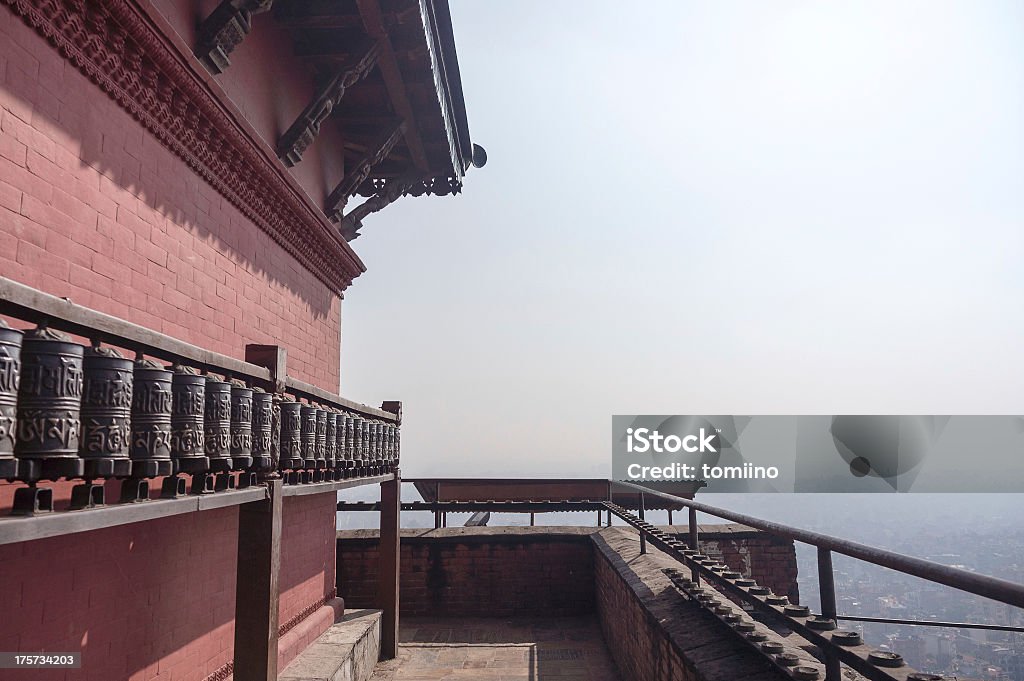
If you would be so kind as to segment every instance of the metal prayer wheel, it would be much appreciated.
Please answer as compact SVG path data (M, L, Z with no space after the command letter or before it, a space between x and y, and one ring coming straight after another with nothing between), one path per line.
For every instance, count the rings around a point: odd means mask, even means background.
M339 415L335 410L328 410L326 413L326 425L325 458L327 462L327 466L333 468L336 459L337 443L337 422Z
M84 466L78 455L80 431L80 412L83 383L83 346L74 342L65 334L46 328L38 328L24 334L21 355L22 364L18 392L15 456L21 460L18 476L25 480L51 479L80 476Z
M16 462L14 455L17 418L17 397L19 384L21 348L23 333L10 327L0 319L0 478L13 478L16 473Z
M326 443L327 421L327 410L318 407L316 410L316 427L314 445L314 450L317 468L326 468Z
M204 451L210 459L210 466L213 471L227 471L231 469L231 397L232 387L230 383L207 376L204 405Z
M252 464L253 434L252 428L253 410L253 391L240 381L232 381L231 386L230 432L231 436L230 451L233 464L236 469L249 468Z
M371 460L373 457L371 436L372 432L372 423L370 419L362 419L362 455L360 458L366 461Z
M301 468L303 464L302 445L302 405L297 402L281 400L280 405L280 468L285 469Z
M255 468L262 470L269 470L275 467L272 455L273 411L273 396L257 387L253 389L252 404L252 453Z
M400 426L396 425L394 428L394 452L393 459L394 465L398 465L400 461Z
M355 423L355 419L353 419L351 414L342 414L343 427L339 429L345 433L342 436L343 447L340 456L346 461L350 461L354 458L352 455L352 447L355 443L355 437L352 433Z
M206 378L191 367L178 365L173 368L172 387L172 417L171 453L175 463L175 472L200 473L209 471L209 459L205 456L204 427Z
M364 419L357 415L353 415L352 441L352 459L358 462L364 458L364 441L363 437Z
M384 423L378 420L374 421L372 434L374 442L373 448L374 450L374 460L383 460L384 456Z
M367 419L362 425L362 429L366 434L364 437L367 443L367 455L363 458L372 463L377 457L377 422L371 419Z
M121 476L129 476L131 469L129 450L131 439L131 413L133 394L133 362L112 348L90 347L83 354L84 379L81 408L81 430L79 448L80 455L85 461L85 478Z
M133 364L133 392L131 422L131 441L132 477L152 477L171 474L171 447L172 381L173 372L152 360L138 359Z
M307 468L315 468L316 452L317 410L315 407L303 404L301 407L301 420L302 424L301 428L302 458Z
M394 437L395 427L391 424L385 424L385 455L384 457L388 462L392 462L394 458Z

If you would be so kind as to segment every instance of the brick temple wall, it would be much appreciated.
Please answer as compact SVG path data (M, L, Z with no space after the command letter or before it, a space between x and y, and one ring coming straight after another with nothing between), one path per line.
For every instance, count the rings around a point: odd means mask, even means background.
M246 343L280 344L287 348L289 374L329 390L338 390L341 300L80 73L5 6L0 6L0 275L214 351L242 359ZM4 650L83 650L86 663L81 671L33 672L38 679L204 679L232 660L235 589L237 509L223 509L74 535L0 547L0 572L5 595L12 594L15 616L0 621L0 646ZM322 603L334 590L334 494L289 499L285 506L280 609L282 624L302 619L282 641L282 666L332 622L337 612ZM54 485L57 508L66 505L71 484ZM13 486L0 481L0 508L9 508Z
M165 679L200 681L232 659L237 548L228 538L237 536L238 510L233 507L27 542L0 546L0 577L6 614L0 621L0 649L7 651L82 651L83 667L77 670L34 670L23 677L40 681L97 681Z
M287 348L289 374L334 392L339 387L340 298L207 184L7 8L0 5L0 274L16 281L220 353L242 358L246 343L279 344Z
M224 680L225 666L232 660L236 590L238 507L231 507L81 533L0 546L0 579L8 615L0 620L0 649L8 651L83 651L83 667L78 670L33 670L31 677L40 681L86 681L147 680L201 681L219 672ZM335 493L284 498L279 620L286 629L279 642L281 669L341 615L341 603L332 599L335 587L334 551Z
M440 530L402 530L400 573L400 612L409 615L498 617L516 615L572 615L594 612L593 562L589 528L511 527L485 528L448 528ZM348 607L360 608L377 606L378 533L374 530L339 531L337 545L338 589Z

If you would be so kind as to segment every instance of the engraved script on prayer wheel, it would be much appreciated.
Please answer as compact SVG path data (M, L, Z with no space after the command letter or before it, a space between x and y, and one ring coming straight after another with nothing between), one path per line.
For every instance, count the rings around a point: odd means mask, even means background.
M230 451L233 464L236 469L249 468L252 464L253 433L252 429L253 409L253 391L242 382L237 380L231 382L231 423L230 427L231 437Z
M124 476L130 474L131 411L133 395L133 362L112 348L90 347L84 353L84 384L81 409L80 455L87 460L86 477L106 477L114 475ZM101 461L115 459L121 461Z
M302 447L302 429L301 404L293 401L281 401L280 406L281 413L280 420L280 467L284 469L300 468L303 464Z
M205 455L204 430L205 396L206 377L191 367L175 365L172 383L172 433L171 448L177 472L194 473L206 472L209 468L209 461Z
M302 427L301 430L302 452L301 456L305 463L304 465L309 468L315 467L316 451L317 410L314 406L302 405L301 410Z
M22 332L11 328L0 319L0 478L14 477L16 469L14 455L17 414L17 396L19 384Z
M211 470L229 470L231 466L230 457L231 433L231 384L225 381L218 380L213 377L207 377L205 400L204 421L204 445L206 454L211 460Z
M325 459L328 467L333 467L335 462L336 445L337 435L337 421L339 414L331 408L326 413Z
M318 407L316 410L316 421L315 442L314 451L317 468L326 468L326 443L327 421L327 414L326 410Z
M19 381L15 454L20 459L34 460L48 470L35 469L29 474L29 478L81 475L82 467L78 454L80 433L80 411L83 386L83 346L74 342L65 334L46 328L39 328L25 333L22 344L21 375Z
M171 452L172 372L154 361L142 359L135 362L133 374L132 429L130 456L133 461L170 460Z
M252 402L252 454L256 464L261 469L272 469L276 466L272 458L273 402L273 396L257 387L253 389Z

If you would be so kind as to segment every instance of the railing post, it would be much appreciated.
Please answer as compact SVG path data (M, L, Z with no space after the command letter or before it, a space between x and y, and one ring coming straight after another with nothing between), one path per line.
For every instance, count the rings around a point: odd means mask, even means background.
M267 368L271 372L273 384L273 393L284 393L286 389L287 373L287 353L284 347L273 345L247 344L245 350L245 361Z
M644 492L639 492L639 500L638 507L640 520L645 520L645 505ZM646 537L642 528L640 531L640 554L642 555L647 553L646 541Z
M821 547L817 547L817 561L820 601L822 617L836 621L837 611L834 581L834 574L831 551ZM839 660L831 650L827 648L823 651L825 656L826 681L841 681L841 668Z
M378 587L378 599L382 607L380 659L394 659L397 655L399 616L400 518L400 494L401 484L400 471L396 469L393 480L381 483L380 529Z
M690 548L695 551L699 551L699 539L697 521L697 510L689 506L688 511L688 522L689 540ZM691 579L695 584L699 584L699 571L695 568L691 568Z
M441 512L437 506L435 505L434 518L434 528L438 530L441 526ZM439 504L440 504L440 483L435 483L435 504Z
M267 480L269 499L239 505L239 510L234 638L234 678L255 681L276 681L278 677L279 581L281 554L280 550L283 500L281 479Z

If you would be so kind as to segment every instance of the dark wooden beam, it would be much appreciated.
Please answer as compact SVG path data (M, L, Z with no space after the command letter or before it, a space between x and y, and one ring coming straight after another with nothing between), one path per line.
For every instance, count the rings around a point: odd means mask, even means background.
M234 636L234 678L249 681L277 681L278 675L279 588L283 499L281 479L267 481L269 488L269 499L239 506L238 541Z
M420 136L415 115L404 86L402 74L389 37L385 20L378 0L356 0L367 34L378 41L381 46L381 53L379 61L379 69L384 80L394 110L406 125L404 133L406 144L409 149L415 167L422 173L426 173L430 167Z
M345 176L326 199L324 210L328 217L335 221L339 219L350 197L354 195L361 184L367 180L374 167L384 160L401 137L406 125L402 122L385 127L373 144L369 147L362 158L350 169L346 168Z
M251 31L252 16L270 10L273 0L223 0L218 6L201 24L197 33L197 44L193 53L215 74L222 73L230 65L229 54Z
M288 2L279 4L274 11L274 18L281 24L291 28L362 28L362 22L354 0L303 0L299 2Z
M399 608L400 512L401 504L400 497L401 481L400 472L396 469L393 480L381 484L380 538L378 576L378 598L382 609L380 659L394 659L398 652Z
M279 140L277 154L287 166L293 166L301 160L302 155L318 134L322 123L342 99L348 89L365 77L377 61L380 49L376 43L370 43L362 51L360 57L340 69L319 87L313 99Z

